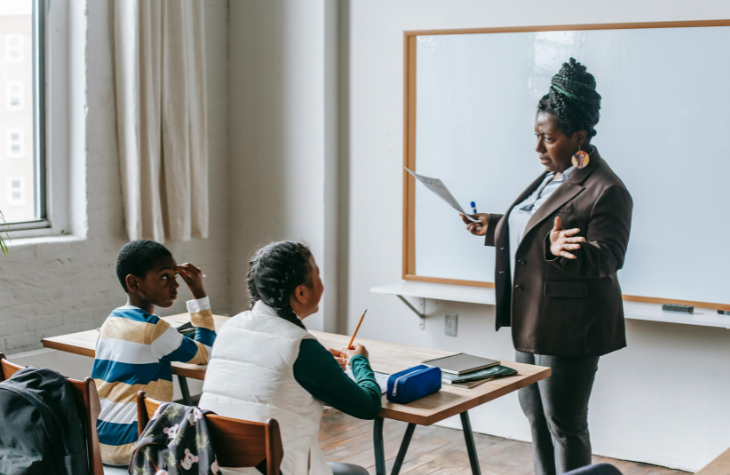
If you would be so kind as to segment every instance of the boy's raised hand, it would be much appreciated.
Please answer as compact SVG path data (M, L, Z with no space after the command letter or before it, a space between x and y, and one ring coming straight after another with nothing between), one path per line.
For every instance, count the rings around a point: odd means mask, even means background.
M197 267L190 263L186 263L176 266L175 272L180 275L190 290L194 298L198 299L206 297L206 294L203 283L203 274L200 268Z

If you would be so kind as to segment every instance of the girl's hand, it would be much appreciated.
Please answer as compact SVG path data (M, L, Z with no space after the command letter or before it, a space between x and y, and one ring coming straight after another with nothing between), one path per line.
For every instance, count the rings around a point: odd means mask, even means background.
M347 355L346 355L340 351L335 349L329 348L328 350L335 358L335 359L342 369L344 370L345 372L348 361Z
M463 221L467 226L466 228L470 233L478 236L482 236L486 235L488 223L490 215L486 213L480 213L469 215L472 218L480 222L474 222L470 220L464 215L460 213Z
M560 217L555 217L554 227L550 234L550 251L554 256L558 256L570 259L576 259L577 257L568 251L580 249L580 242L585 242L585 237L573 237L580 231L577 227L569 230L563 230L561 219Z
M349 349L342 349L342 353L347 356L348 360L356 355L362 355L369 359L369 355L367 350L364 345L359 344L355 344Z
M182 277L195 299L206 298L206 294L203 283L203 274L200 268L197 267L190 263L185 263L175 267L175 272Z

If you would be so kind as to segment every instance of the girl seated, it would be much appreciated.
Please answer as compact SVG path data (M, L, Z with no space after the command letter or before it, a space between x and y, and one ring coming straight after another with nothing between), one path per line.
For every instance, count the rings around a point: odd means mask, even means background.
M360 419L375 419L381 410L381 392L368 361L368 351L361 345L343 350L326 349L304 327L302 320L317 312L323 289L319 269L309 249L303 244L288 241L272 243L259 250L250 263L248 282L252 309L234 316L219 331L209 363L199 406L224 416L258 422L273 418L277 420L281 430L284 453L281 471L287 475L367 474L363 467L341 464L328 464L318 445L319 426L324 403ZM342 369L348 360L357 382L350 379ZM259 474L255 469L238 469L236 473Z

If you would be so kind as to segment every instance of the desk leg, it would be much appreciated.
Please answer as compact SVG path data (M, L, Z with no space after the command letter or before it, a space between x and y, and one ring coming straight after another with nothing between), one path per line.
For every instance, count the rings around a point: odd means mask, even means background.
M186 379L184 376L177 375L178 379L179 385L181 391L184 404L188 406L192 406L193 405Z
M376 475L386 475L385 468L384 446L383 435L383 427L384 419L381 417L377 417L374 421L373 431L375 465L376 469Z
M397 456L392 470L391 475L398 475L402 466L405 456L411 440L413 434L417 424L409 423L405 433Z
M465 411L460 414L465 440L469 457L471 467L473 475L481 475L481 474L478 456L476 450L473 434L471 427L468 411Z

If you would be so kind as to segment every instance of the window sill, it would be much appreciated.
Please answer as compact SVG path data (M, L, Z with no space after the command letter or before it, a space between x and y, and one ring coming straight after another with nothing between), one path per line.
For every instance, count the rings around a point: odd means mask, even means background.
M12 248L16 248L44 244L62 244L86 241L85 237L74 235L52 235L28 237L21 237L13 238L11 234L11 239L5 241L12 255Z

